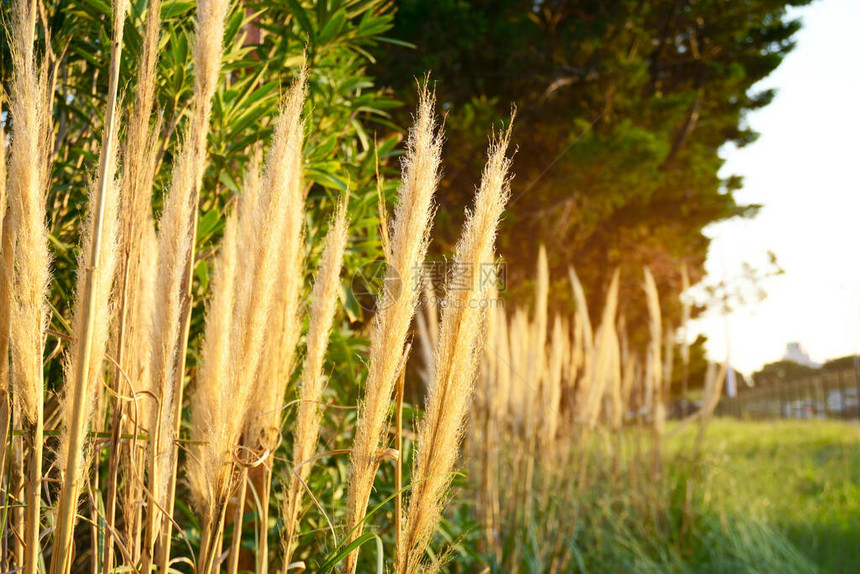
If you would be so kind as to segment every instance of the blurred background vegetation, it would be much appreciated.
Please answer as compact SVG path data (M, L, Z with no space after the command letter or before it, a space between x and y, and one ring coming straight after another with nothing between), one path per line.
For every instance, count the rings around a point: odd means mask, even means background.
M363 377L364 328L369 317L352 292L350 279L361 264L381 258L379 196L390 202L396 188L399 146L416 100L416 81L430 71L446 121L445 173L438 195L434 254L450 253L483 166L487 130L516 110L513 196L499 235L499 253L507 262L508 296L528 291L539 243L548 246L556 306L570 306L566 266L574 263L595 311L615 266L622 267L622 310L634 345L646 344L644 307L624 301L640 301L641 266L648 263L657 280L668 325L680 321L681 265L687 266L693 283L700 281L709 242L702 229L722 219L755 215L756 205L738 205L733 194L743 183L737 176L719 177L721 146L750 144L757 136L744 123L745 114L769 104L775 93L750 89L777 67L791 48L800 23L787 17L786 7L806 4L811 0L399 0L267 0L234 2L225 41L224 78L215 98L197 238L196 294L189 364L193 367L202 324L212 252L249 163L262 156L281 93L307 57L309 67L308 132L304 154L308 201L307 234L312 239L323 233L335 199L348 192L352 225L341 296L340 328L333 333L329 356L329 401L354 406ZM86 185L94 171L108 79L110 4L104 0L46 0L41 3L41 43L57 73L54 120L57 137L48 203L55 262L52 329L65 333L81 221L86 204ZM154 209L157 213L188 107L193 75L190 48L195 3L187 0L165 0L157 93L164 134ZM121 80L127 110L132 102L146 0L133 0L126 27ZM345 490L346 459L334 457L314 475L311 490L336 514ZM329 450L348 447L355 412L327 409L323 440ZM469 512L463 507L442 530L449 541L469 541ZM392 493L393 470L384 466L371 507ZM8 92L11 65L5 33L0 41L3 90ZM701 337L692 350L691 375L706 365ZM310 541L326 524L313 511L304 523ZM193 538L195 520L190 512L180 520ZM3 22L8 22L9 0L2 0ZM305 542L302 546L309 560L315 545ZM314 271L318 254L311 251L309 270ZM420 416L409 408L407 418Z

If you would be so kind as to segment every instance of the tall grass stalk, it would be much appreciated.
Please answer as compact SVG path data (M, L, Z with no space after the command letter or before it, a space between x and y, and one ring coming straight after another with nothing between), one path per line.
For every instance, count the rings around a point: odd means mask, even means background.
M140 546L137 534L141 521L141 479L144 473L135 470L144 467L145 463L134 440L129 448L118 440L119 436L136 431L138 424L150 429L150 423L142 414L152 411L150 398L135 398L130 402L122 399L153 388L148 376L150 371L152 314L155 290L152 283L155 230L151 203L159 142L159 125L150 126L154 104L161 19L161 0L151 0L148 8L136 84L136 95L127 124L127 131L123 149L123 174L120 201L122 215L119 235L120 251L117 274L117 307L113 328L113 350L117 364L114 374L114 386L119 395L113 402L113 412L110 427L112 432L105 506L105 523L102 569L108 571L112 570L114 546L113 540L120 473L124 474L123 491L125 538L133 548L133 555Z
M158 400L152 420L156 431L150 450L150 491L158 504L167 514L172 512L175 497L177 448L174 441L179 432L182 404L185 363L192 304L191 288L195 257L196 225L201 182L207 161L207 140L213 98L219 77L225 21L230 0L200 0L197 4L197 17L193 52L194 72L194 96L188 125L172 172L172 187L165 199L158 237L158 266L155 290L157 300L165 304L153 314L153 343L152 378ZM154 505L149 505L150 512L147 518L148 540L144 553L150 554L153 534L157 529L156 554L157 567L166 572L169 559L173 523L168 519L162 520Z
M9 324L11 304L12 252L13 248L10 221L7 217L7 204L6 161L7 151L5 130L0 122L0 446L0 468L6 469L7 454L10 434L11 414L11 385L9 365ZM0 496L7 501L9 485L8 480L0 488ZM2 116L2 102L0 102L0 116ZM5 518L0 527L6 527Z
M690 286L688 270L686 264L682 264L680 269L682 282L681 291L682 314L681 323L681 330L682 336L680 354L681 354L682 370L681 392L682 416L686 416L687 412L688 388L690 355L689 334L689 325L691 318L691 302L688 293Z
M715 377L710 377L706 382L703 394L703 403L699 413L699 423L694 448L694 455L698 456L701 450L708 424L719 402L722 395L722 391L730 366L728 359L721 364L721 365Z
M272 143L258 193L254 192L240 204L238 216L230 225L219 263L219 277L206 323L200 380L192 401L193 437L200 444L189 467L189 481L196 495L197 507L209 537L207 546L201 546L200 562L204 571L211 569L220 550L214 542L222 536L224 511L229 497L236 485L235 462L244 463L243 458L256 450L239 442L252 417L257 415L258 370L261 364L264 333L275 292L278 265L288 228L289 215L292 210L301 209L301 202L296 206L295 181L300 175L300 153L304 127L301 117L305 94L305 76L302 72L287 96L276 124ZM264 461L271 455L271 450L256 451Z
M403 574L417 572L430 539L438 524L458 454L462 431L480 355L480 334L483 312L477 304L488 290L474 277L469 289L449 290L442 317L433 388L427 400L426 417L419 430L411 493L404 528L398 541L396 572ZM488 160L476 198L474 212L469 214L454 254L455 269L476 269L493 262L496 230L509 195L508 174L511 160L506 157L510 134L510 129L490 144Z
M310 321L307 337L307 350L302 371L297 420L293 448L291 477L283 508L284 534L284 566L289 565L298 527L298 515L304 495L303 484L307 479L311 467L306 462L314 456L317 448L321 419L320 403L325 385L323 370L325 354L338 300L341 268L348 237L347 202L345 198L339 202L336 215L329 228L319 269L311 297Z
M537 400L529 400L524 403L524 413L525 425L528 430L527 439L527 452L532 452L537 448L541 423L538 419L539 409L544 406L546 399L542 382L544 375L546 356L546 343L548 319L549 275L548 261L545 246L541 243L538 252L537 275L535 285L535 316L528 346L528 363L525 373L528 389L538 389ZM525 460L521 482L523 502L523 523L528 524L530 520L534 469L534 457L529 456Z
M507 418L510 411L511 380L512 376L510 361L510 336L508 326L508 317L504 307L500 307L496 309L494 348L491 351L496 365L491 404L494 412L501 418Z
M26 481L24 447L21 440L13 440L11 441L9 488L9 495L11 499L20 501L24 500ZM14 565L19 568L23 565L24 555L25 507L19 504L12 507L9 512L10 542L11 548L8 556L14 561ZM19 406L12 400L12 421L20 421L22 418Z
M224 484L232 469L231 437L225 437L219 431L226 428L237 429L241 421L241 395L237 396L237 389L231 388L230 348L235 300L235 285L237 274L238 216L235 212L228 218L213 272L212 293L201 354L201 362L192 408L192 437L200 443L193 448L187 473L193 506L201 517L204 528L210 529L220 513L219 497L228 486ZM201 543L201 562L208 551Z
M304 127L301 115L307 91L307 69L303 66L284 102L281 118L272 147L261 191L270 195L270 202L277 201L278 219L270 221L271 237L267 244L253 245L261 257L258 266L256 291L247 289L253 284L247 283L244 292L249 304L253 303L260 313L254 316L260 324L248 332L247 349L261 349L253 371L246 371L253 390L244 425L244 443L247 448L271 454L276 450L286 392L294 365L295 350L301 331L302 320L300 310L304 274L303 241L304 196L302 192ZM272 473L272 460L268 458L248 474L261 500L268 501L271 493ZM260 521L261 533L256 572L263 574L268 570L268 503L261 504ZM265 205L259 197L258 214L246 223L255 229L248 229L248 241L258 240L258 222L276 208L275 202ZM259 289L263 284L269 291Z
M614 327L618 302L618 295L620 274L617 269L613 275L607 294L602 314L600 326L595 336L594 343L589 361L590 365L581 389L583 395L579 401L580 409L578 417L588 431L594 430L597 426L601 409L601 404L610 381L613 361L611 351L612 339L615 334Z
M568 273L575 305L574 320L574 342L571 360L571 368L577 375L581 375L584 381L591 371L591 364L594 354L594 336L586 299L583 287L577 275L573 266L569 266ZM579 388L571 389L568 407L571 413L575 413L580 420L582 415L579 411L582 399L584 398L583 385L579 384Z
M617 344L617 337L615 327L620 279L620 271L616 269L614 273L608 289L599 327L595 337L588 368L581 382L577 408L577 417L581 426L581 434L579 438L580 453L577 479L578 487L583 490L587 488L590 441L598 425L604 397L615 376L615 367L614 350Z
M242 468L239 472L239 476L236 489L234 512L232 517L233 529L231 544L227 560L228 564L227 568L228 574L237 574L239 566L239 562L241 551L241 544L243 528L243 521L246 502L248 482L248 468Z
M620 432L623 424L626 407L623 399L622 380L622 364L620 344L618 332L618 326L619 320L611 325L611 336L607 341L609 346L610 362L608 368L607 397L609 404L609 429L615 434L615 438L620 441ZM615 451L614 462L619 462Z
M52 135L50 80L46 65L37 66L34 53L37 7L36 1L19 0L12 5L10 44L13 72L10 94L10 110L12 125L7 189L14 242L12 277L12 297L10 319L10 350L14 359L12 384L13 398L22 417L22 425L27 446L26 515L25 519L23 564L24 574L35 574L39 563L40 545L42 458L44 437L42 352L48 316L46 298L50 275L50 261L45 201L49 171L49 142Z
M645 266L643 288L645 293L649 319L649 331L650 337L647 360L646 388L649 392L648 403L652 418L653 434L652 455L653 459L652 472L656 475L661 471L661 447L662 437L665 425L666 413L663 397L663 365L661 357L663 342L662 322L659 296L655 280L650 270Z
M485 533L485 542L489 550L493 551L497 557L501 559L501 553L498 543L491 534L497 531L499 518L498 489L496 483L501 459L499 449L499 441L495 440L501 431L498 423L506 418L501 411L507 412L507 389L503 381L505 374L509 374L508 362L506 319L503 307L495 308L491 306L486 313L485 322L485 336L487 351L483 355L479 375L479 381L476 386L473 412L477 415L472 418L473 429L480 429L483 438L478 449L469 453L470 458L481 461L479 470L475 474L480 475L480 493L481 501L478 508L479 518ZM500 297L495 287L490 290L490 299L495 302Z
M542 383L543 408L540 426L539 444L547 447L540 450L546 453L550 450L549 446L553 443L558 430L561 405L561 394L562 390L561 383L565 356L567 352L567 340L562 320L557 314L553 320L549 350L549 358Z
M386 432L389 406L401 363L405 361L404 348L407 333L414 314L419 283L414 270L422 264L425 258L433 210L432 199L438 183L442 140L436 126L434 94L426 85L420 89L418 109L414 126L410 130L395 214L384 290L378 301L379 312L375 316L371 336L369 365L365 391L359 405L355 439L350 459L351 473L348 489L346 530L348 543L356 539L361 533L369 499L380 459L380 446ZM358 550L347 555L343 570L348 574L356 572ZM392 285L399 285L398 293L392 290Z
M402 534L403 528L403 462L402 457L398 455L403 452L403 410L405 386L405 368L400 370L395 390L395 446L398 456L395 462L395 474L394 481L395 499L394 501L395 505L394 528L395 540L399 540ZM395 553L398 549L395 546Z
M73 319L74 340L66 370L65 407L65 427L61 435L59 455L62 481L57 510L57 518L51 569L54 574L68 574L71 570L71 542L77 515L76 509L81 488L84 442L96 395L101 390L95 387L96 379L100 377L110 318L110 304L117 250L116 240L119 191L116 179L117 94L124 22L127 4L125 0L114 0L113 5L113 27L108 99L96 187L90 191L88 228L84 234L82 251L78 262L77 307Z

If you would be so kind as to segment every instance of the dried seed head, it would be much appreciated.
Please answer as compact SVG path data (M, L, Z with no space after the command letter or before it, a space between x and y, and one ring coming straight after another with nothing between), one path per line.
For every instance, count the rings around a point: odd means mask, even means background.
M486 291L479 281L473 281L469 290L449 290L441 324L440 337L435 364L435 380L427 400L425 419L420 427L413 473L413 482L405 525L398 543L397 571L402 574L418 571L427 545L438 524L459 449L466 412L481 351L480 327L482 322L482 301ZM494 259L494 246L497 227L509 195L509 177L510 159L505 156L511 134L509 130L490 144L487 163L476 198L474 212L468 214L461 237L455 250L454 264L476 269Z
M419 104L414 126L411 128L402 165L402 178L395 212L386 286L398 280L401 288L396 293L387 289L381 294L372 332L368 373L363 399L359 405L357 429L351 459L352 474L349 483L347 507L347 527L351 541L358 537L377 469L376 455L386 430L388 409L403 356L405 340L415 309L418 280L413 271L424 262L433 212L432 199L438 183L442 140L436 125L435 96L426 85L419 92ZM355 572L357 551L347 557L345 572Z

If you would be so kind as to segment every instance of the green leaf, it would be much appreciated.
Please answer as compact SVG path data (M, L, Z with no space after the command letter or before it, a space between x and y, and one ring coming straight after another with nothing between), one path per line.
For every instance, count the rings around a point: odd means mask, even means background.
M330 572L353 551L358 549L367 542L373 539L377 539L381 541L377 535L369 532L365 532L349 544L342 548L325 562L319 570L319 574L326 574ZM379 550L379 545L376 546Z
M290 10L290 12L296 19L308 37L308 43L312 45L316 43L315 29L311 23L305 11L298 2L297 0L286 0Z
M311 167L306 172L306 178L325 187L337 189L341 191L346 191L347 187L346 182L332 173L324 170Z
M318 42L321 44L326 44L335 37L342 27L346 19L346 15L343 11L339 11L328 21L319 36Z
M199 261L195 268L195 275L199 284L201 289L204 291L208 289L209 281L210 277L209 266L208 262L204 259Z
M219 225L221 221L221 217L218 211L213 209L206 212L198 221L197 231L198 243L199 243L212 235Z
M362 309L357 300L351 288L345 283L341 283L340 298L344 309L350 322L356 322L362 317L363 313Z
M380 36L375 39L381 42L386 43L394 45L412 49L416 49L417 45L410 42L405 41L394 38Z

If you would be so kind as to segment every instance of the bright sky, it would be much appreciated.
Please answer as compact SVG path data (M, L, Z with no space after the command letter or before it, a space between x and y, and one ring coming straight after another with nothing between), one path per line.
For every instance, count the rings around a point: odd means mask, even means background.
M790 14L802 18L803 28L797 36L797 46L777 70L755 88L776 88L779 92L771 105L747 117L751 127L762 135L755 143L741 150L730 146L721 151L727 160L721 175L744 175L744 189L737 193L739 204L757 203L765 205L757 218L727 222L709 227L705 232L714 239L705 268L714 280L737 275L744 261L761 266L768 250L773 251L785 273L762 283L769 296L761 303L735 311L729 318L731 364L746 374L783 357L787 341L798 341L814 360L820 362L860 351L860 46L855 31L860 18L860 0L821 0ZM723 360L726 355L726 324L721 316L709 315L698 321L696 327L709 337L708 352L710 359Z

